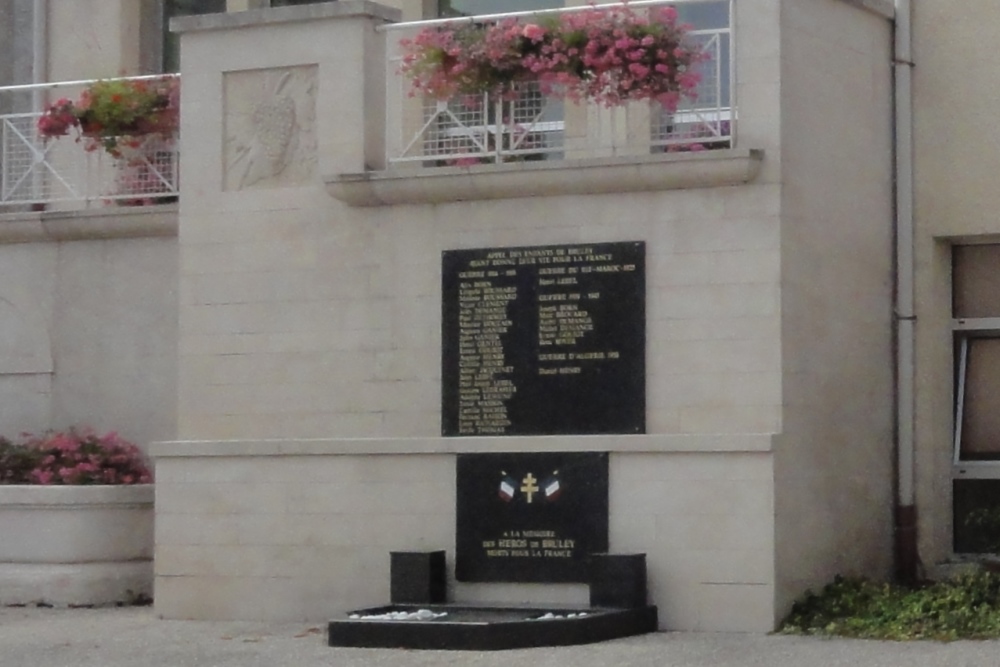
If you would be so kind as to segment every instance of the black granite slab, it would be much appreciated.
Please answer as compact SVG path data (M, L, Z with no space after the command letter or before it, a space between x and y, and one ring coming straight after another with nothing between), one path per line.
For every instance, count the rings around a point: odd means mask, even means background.
M608 551L609 516L608 503L608 454L599 452L547 452L539 453L459 454L456 465L456 545L455 576L458 581L547 582L585 582L589 580L588 562L590 554Z
M645 244L641 242L606 243L445 251L443 255L442 330L442 433L447 436L644 433L645 429Z

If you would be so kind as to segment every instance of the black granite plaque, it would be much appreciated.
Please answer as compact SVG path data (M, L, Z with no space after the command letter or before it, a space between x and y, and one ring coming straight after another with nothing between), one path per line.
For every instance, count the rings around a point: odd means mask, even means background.
M641 242L612 243L445 251L443 257L442 431L445 436L640 433L645 431L645 244Z
M460 581L546 582L588 582L588 559L590 554L608 550L608 455L603 453L500 453L458 455L456 470L457 479L456 578Z

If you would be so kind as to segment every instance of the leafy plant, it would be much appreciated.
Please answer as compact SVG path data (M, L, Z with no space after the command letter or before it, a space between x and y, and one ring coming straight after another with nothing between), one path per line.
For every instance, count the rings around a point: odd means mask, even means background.
M40 451L15 444L6 438L0 437L0 484L26 484L31 483L29 475L39 464L43 455Z
M0 484L77 485L90 485L99 484L122 485L148 483L153 479L138 447L113 432L99 435L88 429L71 429L63 432L48 432L39 436L24 433L16 444L0 437Z
M84 90L76 102L63 97L47 107L37 123L40 136L47 138L66 136L72 127L79 131L77 141L83 140L86 151L101 148L117 159L122 156L123 148L140 148L145 137L154 135L171 140L179 122L179 81L175 76L155 79L113 79L97 81Z
M1000 576L991 572L975 571L949 580L915 588L873 583L865 580L838 577L818 594L807 592L804 598L796 603L779 631L788 634L835 635L863 638L902 640L929 639L948 641L959 639L980 639L1000 637Z

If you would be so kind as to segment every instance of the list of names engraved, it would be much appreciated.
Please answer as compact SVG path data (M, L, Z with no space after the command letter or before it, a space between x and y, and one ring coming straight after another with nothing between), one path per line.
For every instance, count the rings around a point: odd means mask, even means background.
M443 431L445 435L500 435L521 434L641 432L644 427L644 243L610 243L541 247L448 251L444 253L443 318Z
M512 379L513 367L507 363L502 338L510 329L512 322L508 317L508 305L517 298L517 286L497 286L483 274L489 273L491 278L499 276L498 272L469 271L463 273L466 279L460 282L459 297L459 433L473 435L494 433L502 435L511 423L507 413L506 403L516 391ZM516 270L505 271L505 276L516 276Z

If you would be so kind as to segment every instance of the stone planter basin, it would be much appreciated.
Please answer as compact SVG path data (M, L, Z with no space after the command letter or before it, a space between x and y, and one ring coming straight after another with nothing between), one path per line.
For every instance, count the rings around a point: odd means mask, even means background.
M117 486L0 486L0 604L28 604L40 602L56 605L97 605L134 600L149 595L152 587L153 516L153 485Z

